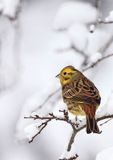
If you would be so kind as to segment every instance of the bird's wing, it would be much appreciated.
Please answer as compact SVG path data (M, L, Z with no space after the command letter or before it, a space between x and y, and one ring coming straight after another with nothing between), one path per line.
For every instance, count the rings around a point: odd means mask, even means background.
M79 81L74 81L69 84L68 85L67 89L65 88L63 92L63 97L65 100L65 98L74 100L79 101L85 103L93 103L93 102L99 105L100 103L100 97L98 89L97 89L93 83L84 76L79 79L77 80Z
M77 83L79 82L75 82L75 81L68 84L63 87L63 92L62 93L64 98L72 98L76 96L80 93L81 88L76 85L76 83L79 84Z

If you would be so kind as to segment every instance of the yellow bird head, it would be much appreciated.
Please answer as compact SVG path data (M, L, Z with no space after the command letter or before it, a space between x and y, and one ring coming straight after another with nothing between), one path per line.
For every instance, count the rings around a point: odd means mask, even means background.
M67 84L71 82L75 79L77 78L75 77L77 77L82 73L76 69L72 66L68 66L64 68L63 68L60 73L55 77L58 77L59 78L62 85L63 85Z

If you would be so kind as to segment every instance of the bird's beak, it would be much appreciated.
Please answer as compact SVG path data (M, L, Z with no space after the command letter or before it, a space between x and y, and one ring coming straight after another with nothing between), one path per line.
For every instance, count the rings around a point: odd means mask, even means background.
M56 78L60 78L59 77L60 74L56 75Z

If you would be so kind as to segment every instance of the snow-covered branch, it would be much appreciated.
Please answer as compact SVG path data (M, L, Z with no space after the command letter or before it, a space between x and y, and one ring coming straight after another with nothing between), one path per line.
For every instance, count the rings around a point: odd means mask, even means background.
M101 13L100 8L101 4L101 0L95 0L95 6L98 12L98 17L96 21L93 25L90 26L90 32L93 33L94 32L97 25L104 24L113 24L113 11L110 11L108 16L104 19L101 18L101 14L100 11ZM92 28L92 26L93 26L93 27Z
M21 0L1 0L0 3L0 10L2 15L7 17L12 21L16 19L17 19L18 15L20 11L20 6Z
M109 20L110 21L98 19L98 23L101 24L113 24L113 21Z
M61 160L77 160L78 156L77 153L76 155L69 158L58 159Z
M61 110L58 112L62 112L63 114L60 118L60 116L56 116L52 113L48 113L50 114L48 116L44 116L36 115L32 116L32 115L28 117L24 117L27 119L39 120L41 123L41 124L37 126L38 130L36 134L32 136L32 137L29 141L30 144L34 139L36 137L46 128L49 123L50 122L54 120L59 121L63 121L70 125L72 129L72 133L70 138L68 144L66 151L66 152L70 152L76 136L79 132L85 128L86 128L86 123L83 119L83 121L80 120L79 122L75 120L76 121L71 120L69 117L68 112L64 110L62 111ZM109 115L111 114L107 115L103 115L97 118L97 122L99 122L103 120L109 119L113 119L113 114ZM108 120L106 121L102 124L107 124L105 123L110 122ZM65 156L62 160L66 159L67 160ZM71 160L71 158L68 158L68 160ZM74 157L75 159L75 156Z
M33 141L36 136L40 134L45 127L46 127L49 122L53 120L57 120L66 122L72 126L72 128L76 129L75 128L75 126L77 126L79 125L73 122L69 119L68 112L64 110L62 111L60 110L59 112L63 112L63 116L62 117L58 117L53 114L54 113L49 113L49 116L45 116L41 117L42 116L36 115L32 116L32 115L28 117L23 117L26 119L31 119L38 120L36 119L41 120L45 122L41 123L42 124L38 126L39 130L36 135L33 136L29 142L30 143Z
M104 19L98 18L96 22L94 24L90 25L90 31L92 34L95 30L96 26L100 25L101 24L107 24L105 25L109 24L107 25L112 24L113 24L113 21L110 16L109 19L107 16L106 19Z
M105 56L104 56L101 58L97 59L97 61L93 63L89 66L86 68L85 68L82 70L83 72L88 70L89 69L93 68L94 67L100 62L108 58L113 56L113 53L112 53L110 54L109 54Z

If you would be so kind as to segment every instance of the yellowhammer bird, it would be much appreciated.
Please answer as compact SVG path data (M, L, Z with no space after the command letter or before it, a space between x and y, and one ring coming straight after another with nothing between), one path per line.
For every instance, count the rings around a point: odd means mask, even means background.
M60 74L57 75L57 77L59 77L62 87L62 94L64 102L65 103L67 104L68 109L72 114L77 115L86 115L86 132L89 133L93 132L94 133L100 133L97 123L95 119L95 114L96 110L100 104L101 98L98 90L93 83L88 79L79 71L72 66L67 66L61 70Z

